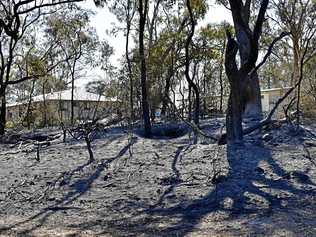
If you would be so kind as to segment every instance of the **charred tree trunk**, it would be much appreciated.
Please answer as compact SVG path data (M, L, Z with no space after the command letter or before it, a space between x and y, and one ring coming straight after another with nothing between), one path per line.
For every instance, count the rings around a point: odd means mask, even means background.
M246 118L252 118L258 121L262 119L262 113L261 94L260 87L259 78L257 73L254 73L248 80L247 78L248 83L245 84L241 89L243 93L244 106L243 109L243 117Z
M220 87L220 105L219 109L222 114L223 111L223 100L224 94L223 96L224 92L223 79L223 69L224 57L226 45L226 41L223 42L223 47L221 52L220 67L219 77Z
M229 32L227 34L228 39L226 52L225 57L225 66L226 72L230 85L230 92L226 117L226 121L227 139L230 142L237 143L241 143L243 139L242 118L242 107L243 107L241 99L241 91L242 83L244 79L238 70L236 62L236 55L238 51L238 45L236 41L232 38Z
M151 137L152 134L151 127L150 115L149 108L147 90L147 71L145 54L144 43L144 33L148 8L148 0L139 0L139 9L138 7L139 15L139 49L140 61L141 83L142 100L141 98L142 105L142 109L144 125L144 136L147 137Z
M75 90L74 81L74 71L71 72L72 75L71 78L72 76L71 81L71 119L70 117L71 126L75 125L74 124L74 88Z
M207 109L206 94L206 85L207 87L206 78L206 67L204 64L203 71L203 118L205 119L207 113Z
M293 70L290 85L293 86L297 81L299 77L300 69L299 70L300 58L300 52L299 41L295 35L295 34L292 33L292 37L293 51Z
M195 22L191 6L189 0L186 0L186 5L190 15L190 27L191 25L190 31L185 44L185 76L189 86L190 89L190 87L194 90L195 96L195 107L194 116L193 120L196 125L199 125L200 109L200 100L199 89L198 87L191 78L189 73L190 69L190 61L191 61L189 53L189 49L192 42L192 39L194 35L195 27Z
M42 89L43 101L43 127L46 127L47 125L47 106L46 102L45 89L45 81L43 81Z
M227 121L227 140L231 143L239 143L243 140L242 121L242 115L246 116L250 115L259 118L262 116L261 110L261 99L259 82L256 70L256 63L258 58L259 46L259 40L262 32L262 28L265 18L265 14L268 6L269 0L262 0L260 6L259 12L252 32L249 27L250 5L251 1L249 0L245 1L245 3L241 0L229 0L233 18L237 41L234 40L230 32L227 29L227 44L225 56L225 66L226 72L230 85L230 98L228 102ZM236 56L239 51L241 61L239 69L236 62Z
M35 87L35 79L33 79L32 84L31 90L30 92L29 99L27 107L26 116L24 120L26 121L28 129L32 128L31 127L30 124L31 126L31 119L30 117L32 113L31 104L32 106L32 100L33 94Z
M244 1L233 1L231 0L230 3L232 10L235 31L236 33L236 37L239 47L239 51L241 66L242 67L248 64L247 69L250 67L254 67L254 64L250 66L250 62L253 63L253 59L257 57L258 51L256 39L254 39L254 36L258 37L258 33L261 34L261 28L256 27L252 32L249 25L250 15L250 0L247 0L245 4L241 3ZM242 93L243 113L243 117L249 117L254 118L258 120L262 119L262 114L261 97L259 79L257 73L253 73L250 78L246 78L241 89ZM258 17L256 24L257 26L261 25L261 24L264 19L264 15L266 10L263 7L267 6L269 1L266 0L261 3L260 9L262 14Z
M126 26L126 38L125 53L125 57L127 62L128 70L128 74L130 86L130 93L129 97L130 107L130 119L132 123L134 119L134 88L132 74L132 68L131 61L129 55L129 38L131 26L131 21L133 17L134 14L132 13L131 15L131 9L130 11L131 5L131 0L128 0L127 3L127 7Z
M174 70L173 59L172 62L168 69L167 76L165 81L165 85L163 94L162 103L161 115L164 116L166 115L166 111L168 106L168 100L171 84L171 80L174 74Z
M4 92L1 92L0 99L1 97L1 101L0 118L0 135L4 135L5 133L6 117L6 97Z
M192 119L192 88L189 84L188 91L188 100L187 98L188 102L188 121L190 122Z

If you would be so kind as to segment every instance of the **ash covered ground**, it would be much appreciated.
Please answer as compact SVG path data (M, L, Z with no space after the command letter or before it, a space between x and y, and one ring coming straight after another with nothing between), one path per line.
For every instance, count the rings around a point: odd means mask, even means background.
M11 147L7 144L0 145L0 236L316 236L316 127L312 125L305 126L296 132L290 125L281 125L264 131L263 141L253 136L248 136L244 146L218 146L208 139L200 138L195 144L192 133L183 132L180 137L157 136L153 139L145 139L136 132L132 136L119 126L106 129L92 142L96 162L89 162L85 141L79 142L69 138L66 143L60 141L40 149L40 160L36 161L36 151L19 150L17 146ZM224 121L218 120L203 121L202 129L208 133L218 133Z

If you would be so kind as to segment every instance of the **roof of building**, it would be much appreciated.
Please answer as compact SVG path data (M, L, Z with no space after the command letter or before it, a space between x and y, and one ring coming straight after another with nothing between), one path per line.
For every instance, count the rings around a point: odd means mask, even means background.
M118 100L115 98L110 98L93 93L89 92L87 92L85 88L78 87L74 89L74 101L86 101L95 102L99 101L104 102L113 102ZM71 89L67 89L62 91L54 92L42 95L35 96L32 98L32 102L43 102L45 97L45 101L71 101ZM28 103L28 100L23 100L25 101L16 102L8 104L7 107L11 107Z

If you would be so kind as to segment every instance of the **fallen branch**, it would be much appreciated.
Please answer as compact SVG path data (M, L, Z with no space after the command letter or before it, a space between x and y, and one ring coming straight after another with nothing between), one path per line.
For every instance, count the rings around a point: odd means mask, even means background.
M40 141L28 139L23 139L10 147L11 149L17 146L18 146L17 150L12 150L4 152L1 152L0 155L3 156L18 154L18 153L23 152L27 153L36 152L36 159L39 160L39 150L44 147L47 147L53 144L57 144L62 142L59 140L60 136L60 134L56 134L58 135L48 136L47 135L47 140L43 141Z

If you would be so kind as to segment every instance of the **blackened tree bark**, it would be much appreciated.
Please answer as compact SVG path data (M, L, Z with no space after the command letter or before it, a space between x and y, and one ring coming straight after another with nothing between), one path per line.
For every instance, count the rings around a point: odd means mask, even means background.
M253 61L253 57L257 55L254 54L254 47L256 47L253 43L253 37L258 33L254 32L258 29L254 28L252 31L249 24L250 22L251 0L246 0L244 4L242 0L233 1L229 0L232 13L236 37L239 47L239 52L241 65L249 64L249 61ZM260 90L259 79L257 73L253 73L251 76L241 89L242 90L243 112L243 117L250 117L257 118L259 121L262 117L261 95ZM262 1L261 6L268 4L268 1Z
M239 143L243 141L242 120L242 109L241 92L241 88L243 76L238 70L235 58L238 51L238 45L236 41L231 36L230 32L227 32L227 45L225 57L225 66L226 72L230 85L230 92L227 111L226 120L227 140L235 143Z
M128 74L130 85L130 93L129 97L130 107L130 117L131 123L134 119L134 89L132 73L132 66L131 61L129 55L129 40L131 28L132 20L135 12L133 8L132 9L132 4L131 0L129 0L127 1L126 12L126 37L125 52L125 56L127 63L128 70Z
M171 80L174 74L174 70L173 55L172 56L171 65L168 67L166 80L165 81L165 85L163 94L162 103L161 116L163 116L163 118L166 114L166 112L168 104L168 100L170 89L171 84Z
M1 100L0 118L0 133L2 136L5 132L6 116L6 97L5 93L2 92L0 96Z
M190 123L192 119L192 87L189 83L188 90L188 95L187 99L188 103L188 118L187 118Z
M45 87L46 89L46 81L44 80L42 85L42 89L43 103L43 112L42 110L43 116L43 127L47 127L48 123L47 114L48 111L46 110L48 110L46 100Z
M190 27L191 25L190 31L185 44L185 76L189 86L189 90L191 87L194 91L195 97L195 105L194 116L193 120L196 125L199 125L200 107L200 98L199 89L198 87L191 78L189 73L190 69L190 60L191 62L189 51L190 45L191 45L195 30L195 22L193 14L191 5L190 0L186 0L186 6L188 10L190 18ZM191 112L190 110L189 113Z
M268 6L269 0L263 0L261 3L257 19L253 31L249 30L249 22L250 4L251 0L247 0L244 5L243 0L231 0L229 1L233 17L235 28L237 41L232 37L231 33L227 30L227 46L225 56L225 66L226 72L230 85L230 94L228 103L228 107L226 119L227 135L228 142L233 143L239 143L243 141L242 120L242 115L248 114L261 116L261 103L259 83L256 70L255 70L258 57L259 45L259 41L262 31L262 26L264 21L266 11ZM241 64L239 68L237 67L236 56L239 51L241 60Z
M206 94L207 90L206 87L207 89L206 76L206 64L204 64L203 69L203 116L204 120L207 113L207 107Z
M223 43L224 43L223 47L221 51L220 66L219 76L220 90L220 105L219 109L222 114L223 112L223 100L224 94L223 77L223 69L224 57L226 45L226 44L225 40Z
M32 103L32 99L35 87L35 85L36 79L33 79L32 84L30 91L29 98L28 97L28 102L26 114L24 120L25 121L26 121L28 129L31 129L31 123L32 107L31 109Z
M139 0L138 13L139 11L139 51L140 61L141 83L141 88L142 96L141 100L142 104L142 109L144 125L144 136L147 137L151 137L152 134L151 127L150 115L149 108L147 90L147 71L145 54L144 43L144 33L146 21L146 19L148 11L148 0Z

